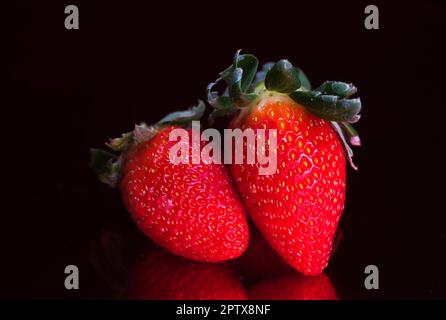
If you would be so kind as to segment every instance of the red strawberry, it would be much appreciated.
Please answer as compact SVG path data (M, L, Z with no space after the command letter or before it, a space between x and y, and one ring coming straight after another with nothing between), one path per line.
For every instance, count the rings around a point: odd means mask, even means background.
M255 83L251 85L257 66L257 59L251 55L239 55L237 52L234 64L222 73L220 80L225 80L228 85L228 95L218 96L217 92L210 92L213 84L208 87L208 100L216 109L210 117L232 114L240 110L231 122L230 128L253 129L266 129L268 138L269 130L276 129L277 145L277 152L270 150L270 154L277 155L277 168L273 175L259 175L259 163L247 164L245 153L243 164L232 164L230 168L233 179L255 224L274 249L292 266L297 270L308 275L320 274L327 265L336 229L344 207L346 180L346 174L344 148L348 153L351 165L351 150L347 144L341 126L350 137L350 142L355 145L359 145L359 138L348 122L354 122L359 119L360 103L359 99L345 99L357 90L351 85L338 82L327 82L313 91L308 90L309 83L299 69L293 67L287 60L281 60L273 66L269 63L258 76ZM301 88L301 83L305 83L306 88Z
M179 257L173 255L162 249L155 249L146 256L132 271L129 277L128 291L127 298L132 299L175 300L246 300L246 293L240 281L226 265L195 262Z
M184 113L176 113L167 117L156 125L149 127L144 125L136 127L134 131L112 141L110 145L113 149L122 151L122 155L114 162L109 159L104 160L109 154L95 150L93 159L96 164L103 164L99 174L103 181L115 184L118 179L124 203L141 230L156 243L178 255L201 261L221 261L238 257L246 249L248 240L248 227L242 206L230 182L229 177L223 165L202 163L196 164L173 164L169 158L169 150L177 141L169 141L169 132L178 127L170 124L175 123L185 123L204 111L204 104ZM192 152L192 142L188 150Z
M271 247L259 232L255 226L250 226L250 235L248 248L238 259L234 260L234 267L243 278L249 281L261 279L292 271L292 269Z
M251 286L247 290L249 299L256 300L337 300L339 299L335 289L327 275L323 274L316 276L306 276L295 273L291 273L258 282Z

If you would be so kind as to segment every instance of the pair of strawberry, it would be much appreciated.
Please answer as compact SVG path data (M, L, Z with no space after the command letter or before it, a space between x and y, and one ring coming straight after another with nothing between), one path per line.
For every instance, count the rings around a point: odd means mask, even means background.
M328 81L312 91L305 75L286 60L267 64L257 73L258 61L254 56L237 52L232 65L220 74L218 81L223 81L228 85L224 95L212 91L214 83L208 85L208 102L215 109L210 115L211 121L221 116L232 116L229 128L277 130L277 171L271 175L259 175L257 164L231 164L228 171L223 165L203 163L195 164L172 164L169 159L169 150L176 142L169 141L169 132L180 127L189 127L192 120L200 119L206 109L203 103L189 110L170 114L156 124L149 126L142 124L120 138L111 140L108 146L120 155L94 149L92 163L102 181L120 188L124 203L141 230L159 245L178 255L198 261L217 262L239 257L247 249L249 236L245 208L263 236L284 260L296 270L307 275L319 275L326 266L331 253L334 235L344 207L346 180L346 157L355 169L349 144L360 145L359 137L350 124L359 120L360 100L348 98L357 91L352 84Z

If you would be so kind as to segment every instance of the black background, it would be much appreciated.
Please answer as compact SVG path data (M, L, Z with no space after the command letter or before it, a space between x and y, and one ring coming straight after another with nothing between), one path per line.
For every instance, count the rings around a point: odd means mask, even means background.
M188 107L204 96L204 87L229 64L236 49L255 54L261 62L288 58L308 74L314 85L329 79L352 82L358 87L364 108L358 127L364 144L355 156L360 172L349 171L346 209L341 223L345 231L343 242L327 270L342 297L366 299L446 298L446 213L442 205L444 194L442 149L444 145L444 49L446 10L441 1L406 2L316 1L276 1L239 4L227 1L185 2L76 1L17 3L9 21L14 43L12 58L7 64L8 83L2 119L4 127L3 171L5 188L2 215L2 246L0 296L10 298L111 298L110 290L91 265L91 247L102 229L111 224L127 230L134 228L120 201L118 193L100 184L88 167L88 151L90 147L101 147L107 138L118 136L140 121L153 122L172 110ZM64 267L75 263L80 269L80 290L67 291L64 287ZM380 272L380 290L364 290L364 267L370 264L378 265ZM364 29L364 9L367 4L376 4L380 11L380 30ZM79 5L81 30L66 30L64 9L67 4Z

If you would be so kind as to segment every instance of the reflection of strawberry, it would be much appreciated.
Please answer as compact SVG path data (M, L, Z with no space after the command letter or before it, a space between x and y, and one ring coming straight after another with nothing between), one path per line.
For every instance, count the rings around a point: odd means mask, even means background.
M265 278L287 272L292 270L290 266L275 252L254 226L251 226L249 244L247 250L243 253L239 259L234 260L234 267L245 280L255 280Z
M227 95L220 96L215 92L210 91L213 85L208 86L208 100L215 110L211 115L211 119L222 115L235 115L230 126L245 129L266 129L268 135L270 129L277 129L277 170L269 175L259 175L259 164L247 164L247 157L245 153L243 164L231 164L231 174L254 222L273 248L291 265L297 270L308 275L320 274L327 265L336 229L344 207L346 179L344 147L351 165L351 151L343 134L350 135L350 144L359 145L359 138L349 123L359 120L360 103L359 99L345 99L357 91L353 85L337 82L327 82L313 91L308 90L309 83L300 71L292 66L287 60L282 60L272 66L268 65L265 71L258 73L256 82L252 84L257 67L257 59L251 55L240 55L236 53L234 64L220 74L228 86ZM267 145L266 151L275 153ZM301 87L301 83L308 87Z
M165 300L246 300L246 293L240 281L226 265L195 262L179 257L173 255L162 249L154 249L130 273L127 298L132 299Z
M99 150L93 150L93 166L97 168L102 181L115 185L119 183L124 203L143 232L161 246L187 258L203 261L221 261L237 257L245 250L248 240L248 228L244 212L223 165L201 163L197 164L173 164L169 159L169 151L178 141L169 141L169 134L173 129L178 128L177 124L186 124L200 116L204 110L204 104L192 110L169 115L157 124L149 127L145 125L137 126L133 132L124 134L122 138L112 140L109 145L113 150L122 152L120 158ZM192 152L191 142L187 151ZM191 138L191 129L188 134Z
M306 276L295 273L291 273L258 282L248 288L248 298L254 300L338 300L337 293L330 280L324 273L317 276Z

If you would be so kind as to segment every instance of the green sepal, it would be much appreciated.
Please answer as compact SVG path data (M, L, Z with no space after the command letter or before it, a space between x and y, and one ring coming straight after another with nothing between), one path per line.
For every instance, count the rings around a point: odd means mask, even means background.
M237 111L238 109L233 103L230 97L228 92L226 92L222 95L218 95L218 92L214 91L212 91L213 86L215 86L216 82L212 83L210 83L207 87L206 91L208 103L215 109L229 111L227 110L232 110Z
M100 149L96 149L92 148L90 151L90 166L95 173L97 174L100 181L113 187L117 185L120 177L121 157L116 155Z
M334 95L339 97L340 98L345 98L350 96L356 93L357 92L357 88L352 84L336 81L325 81L323 84L313 91L317 91L324 95Z
M274 64L274 65L267 73L265 79L265 85L266 89L284 94L288 94L300 88L301 84L299 78L298 72L288 60L283 59Z
M208 124L212 126L217 118L218 118L231 116L236 113L240 109L235 106L231 100L231 98L227 95L218 96L218 93L211 91L215 83L210 83L207 88L207 99L209 104L213 107L213 111L209 114L208 119Z
M243 70L240 68L235 68L233 72L229 75L226 81L228 85L228 93L231 101L238 106L241 107L246 101L243 100L244 93L242 89L241 84L243 74Z
M213 125L214 124L216 119L224 117L230 117L238 112L239 109L225 110L215 109L209 114L208 119L208 123L209 125Z
M256 74L258 65L258 59L254 55L248 54L240 54L241 50L238 50L235 55L234 60L232 65L222 72L220 74L220 79L224 80L230 87L231 85L230 83L234 84L233 75L236 69L241 69L241 71L236 71L242 73L239 79L240 83L239 83L241 91L244 92L248 90Z
M214 109L209 116L208 120L210 124L214 122L217 117L229 116L234 114L254 101L258 97L257 93L253 92L252 87L253 81L256 75L258 65L258 61L256 57L250 54L240 54L240 50L238 50L235 55L233 62L230 67L229 67L219 74L221 76L214 82L209 84L206 89L207 101ZM222 96L216 91L212 91L213 87L220 81L224 80L227 86Z
M193 120L200 120L204 113L206 106L200 99L197 105L187 110L174 112L166 116L154 125L148 125L144 123L135 126L134 130L124 134L118 138L112 139L106 144L110 149L119 153L119 156L100 149L91 149L90 166L98 176L100 181L114 187L119 183L122 165L128 152L133 145L151 140L159 131L163 126L174 125L185 127L189 127Z
M289 95L293 100L302 105L310 112L318 117L328 121L345 122L353 123L359 121L359 113L361 110L361 102L359 98L353 99L341 99L337 96L333 95L324 95L317 91L297 91L290 94Z
M241 86L241 82L243 74L242 68L236 68L232 74L231 78L231 82L228 82L228 89L229 97L232 103L234 103L237 107L242 108L254 100L258 96L253 93L247 93L243 90Z
M343 130L349 138L349 143L353 146L361 146L361 140L359 135L357 131L353 127L351 124L344 122L339 123Z
M307 76L301 69L294 67L286 60L281 60L276 63L270 62L263 65L262 70L256 73L258 61L252 54L241 55L240 50L236 52L232 65L222 72L216 82L209 84L207 88L207 100L214 109L209 116L209 123L213 123L216 118L224 116L232 116L240 110L255 105L257 99L263 96L265 92L272 91L287 95L296 102L301 105L309 112L320 118L330 122L344 144L344 148L352 168L357 169L352 160L353 153L345 138L349 137L349 143L354 146L359 146L361 142L356 130L349 124L357 122L360 118L361 102L360 98L348 98L357 92L355 85L337 81L327 81L312 91L311 84ZM211 89L221 80L225 81L227 86L222 95Z
M343 132L340 126L337 122L332 121L331 123L332 127L342 141L344 149L347 156L347 160L348 160L351 167L355 170L359 170L357 166L355 165L353 161L353 157L354 155L352 150L347 142Z
M301 84L301 88L308 90L311 90L312 87L310 82L308 78L304 72L299 68L295 67L295 68L297 72L298 77Z
M200 120L205 112L206 107L205 103L201 100L199 100L197 105L192 107L187 110L179 111L171 113L166 116L159 121L156 125L172 125L187 126L194 120Z
M151 140L158 132L161 125L167 125L172 124L168 122L160 124L160 123L150 126L149 127L146 123L142 123L138 125L135 125L135 127L132 133L132 141L136 144Z
M249 89L257 71L258 61L253 55L240 55L240 49L236 54L232 65L220 74L222 80L224 80L227 84L228 94L230 99L237 107L242 108L256 98L255 95L246 91Z
M111 150L119 152L125 150L132 142L133 137L133 133L131 132L127 132L129 133L123 133L121 137L117 138L110 139L110 141L106 144Z
M251 86L251 91L255 91L255 89L259 84L263 84L265 80L266 76L269 71L275 64L274 62L268 62L264 64L263 63L262 69L256 73L254 80Z
M116 155L109 152L101 149L91 148L90 151L91 156L90 159L90 167L94 172L99 174L99 173L103 172L108 169L107 168L110 161L118 159Z
M228 95L218 96L216 92L209 92L208 95L208 101L211 105L213 107L216 109L223 110L227 110L233 108L233 109L237 109L232 104L231 100Z

